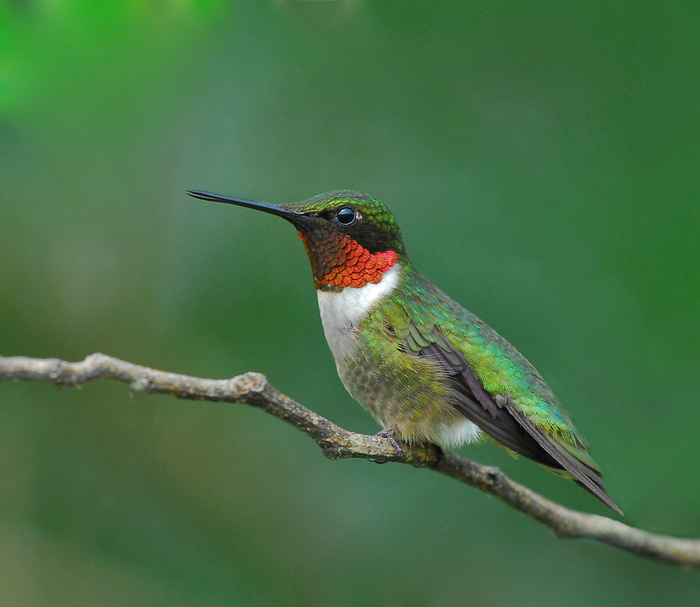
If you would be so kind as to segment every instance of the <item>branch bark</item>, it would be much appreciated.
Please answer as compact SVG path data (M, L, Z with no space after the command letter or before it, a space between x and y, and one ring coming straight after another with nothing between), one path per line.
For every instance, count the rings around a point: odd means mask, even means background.
M606 517L573 511L549 500L510 479L497 468L483 465L430 445L403 445L398 455L390 439L359 434L344 429L287 397L270 385L262 374L250 372L227 380L205 379L156 370L97 353L89 356L82 362L71 363L57 359L39 359L23 357L0 357L0 381L24 379L50 381L63 388L76 387L94 379L114 379L128 384L131 389L148 393L169 394L185 399L248 404L281 419L310 436L320 447L325 456L331 459L362 458L377 461L392 461L433 470L496 497L508 505L552 529L559 538L586 538L605 543L638 555L685 568L700 570L700 540L674 538L637 529Z

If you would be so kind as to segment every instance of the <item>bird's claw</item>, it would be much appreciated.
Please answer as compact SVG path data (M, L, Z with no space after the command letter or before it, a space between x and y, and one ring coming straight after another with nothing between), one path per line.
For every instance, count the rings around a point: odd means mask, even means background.
M403 451L401 446L395 437L396 435L394 428L389 427L382 430L378 433L375 436L387 439L391 444L394 449L394 455L389 459L381 459L381 460L370 458L369 461L380 464L386 463L388 461L397 461L401 458Z

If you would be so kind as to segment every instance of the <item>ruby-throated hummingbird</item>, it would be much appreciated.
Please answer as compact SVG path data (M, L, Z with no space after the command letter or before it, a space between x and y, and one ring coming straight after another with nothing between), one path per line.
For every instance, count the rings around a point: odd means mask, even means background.
M201 191L187 191L193 197L256 209L287 219L296 228L305 245L311 263L323 327L341 379L348 392L382 425L386 432L410 443L434 443L442 447L453 447L476 440L482 432L509 451L519 454L572 479L619 514L623 513L605 491L599 467L588 454L588 446L559 401L534 367L510 344L476 316L451 299L419 273L408 257L397 222L383 203L357 191L332 191L299 203L274 204L229 197Z

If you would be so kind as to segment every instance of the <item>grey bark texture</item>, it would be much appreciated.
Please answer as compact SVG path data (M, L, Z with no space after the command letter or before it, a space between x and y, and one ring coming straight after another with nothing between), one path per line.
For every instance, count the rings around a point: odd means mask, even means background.
M0 381L23 380L50 381L63 388L77 387L89 381L99 379L114 379L128 384L132 390L156 394L168 394L185 399L248 404L281 419L310 436L319 446L325 456L331 459L358 458L395 462L429 469L481 490L550 528L561 538L585 538L605 543L641 556L685 568L700 570L700 540L676 538L652 533L631 527L607 517L573 511L547 499L510 479L497 468L483 465L430 445L402 445L398 454L390 439L351 432L340 427L289 398L270 385L262 374L251 372L226 380L205 379L156 370L97 353L80 362L71 363L57 359L39 359L23 357L0 357Z

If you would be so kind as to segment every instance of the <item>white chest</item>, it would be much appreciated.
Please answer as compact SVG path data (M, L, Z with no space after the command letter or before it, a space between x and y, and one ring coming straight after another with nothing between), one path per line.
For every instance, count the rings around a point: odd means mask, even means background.
M354 349L355 332L358 325L378 304L398 286L401 278L401 267L397 264L385 272L381 281L377 284L368 284L359 288L348 287L339 292L333 292L317 291L321 319L327 341L336 361L342 360L346 355L351 354Z

